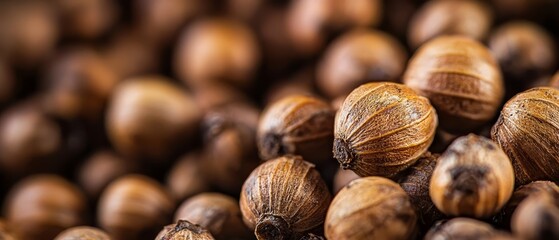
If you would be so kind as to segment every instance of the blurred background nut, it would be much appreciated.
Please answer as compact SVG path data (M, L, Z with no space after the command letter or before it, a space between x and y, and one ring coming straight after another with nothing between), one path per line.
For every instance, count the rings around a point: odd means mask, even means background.
M539 192L528 197L518 205L518 207L512 217L511 226L513 233L523 239L529 240L546 239L559 239L559 197L550 195L546 192Z
M214 238L209 231L198 225L189 222L185 220L179 220L176 224L172 224L164 227L164 229L157 235L156 240L214 240Z
M558 88L559 90L559 70L551 79L550 84L549 82L549 86L556 88Z
M89 40L99 38L106 34L115 24L119 17L119 10L114 1L108 0L83 0L79 1L67 0L55 0L54 3L57 8L61 30L66 37Z
M203 165L206 160L201 152L195 151L182 156L171 168L166 179L166 186L169 192L174 198L176 202L180 202L197 194L210 190L210 185L209 181L204 173Z
M15 238L12 234L10 230L8 225L5 220L1 219L0 220L0 239L7 240L16 240Z
M70 228L64 231L54 238L54 240L111 240L111 239L107 233L102 230L97 228L84 226L79 226L81 227L76 227Z
M0 60L0 106L5 104L10 101L14 96L15 98L17 87L17 82L15 78L13 70L11 68L6 61Z
M352 181L356 179L361 178L351 170L346 170L339 168L338 169L334 177L333 184L333 193L337 193L344 187Z
M437 223L431 228L427 234L424 239L427 240L450 239L485 239L497 234L499 233L489 224L478 220L467 218L455 218L445 221L441 221Z
M76 186L61 177L54 175L33 175L26 178L21 181L11 189L3 208L6 218L10 225L10 227L17 239L26 240L48 240L52 239L59 233L65 229L83 224L88 220L86 215L87 201L85 197Z

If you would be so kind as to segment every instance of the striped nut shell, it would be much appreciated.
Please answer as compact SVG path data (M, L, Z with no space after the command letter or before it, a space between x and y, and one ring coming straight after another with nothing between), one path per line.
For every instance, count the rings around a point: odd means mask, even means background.
M500 146L509 157L514 167L517 184L521 185L536 180L549 180L556 181L559 177L559 90L547 87L540 87L531 89L518 94L509 100L505 105L502 110L498 120L492 129L491 134L492 139Z
M427 97L436 109L439 116L440 126L447 131L455 133L467 133L474 130L493 118L499 108L504 95L504 85L498 64L487 48L477 41L465 37L453 36L443 36L430 41L422 46L411 59L403 78L404 83L423 96Z
M414 91L402 84L382 82L365 84L355 89L345 100L336 117L334 131L335 138L333 152L343 169L350 169L360 176L369 176L373 175L391 177L413 164L425 152L433 141L437 124L437 115L434 108L430 105L429 100L416 94Z

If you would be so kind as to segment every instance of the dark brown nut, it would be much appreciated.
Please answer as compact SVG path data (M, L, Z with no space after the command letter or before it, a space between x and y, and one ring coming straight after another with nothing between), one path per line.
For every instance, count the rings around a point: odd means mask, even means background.
M80 1L56 0L52 2L56 4L59 15L62 31L66 35L72 38L87 39L94 39L99 38L108 32L118 19L119 15L119 10L115 1L107 0L84 0Z
M115 86L119 80L117 75L97 52L91 49L85 48L77 48L68 50L60 54L53 61L48 68L44 77L45 106L48 112L56 116L66 119L70 119L83 118L91 120L96 120L101 117L103 111L107 101Z
M197 131L199 122L201 118L201 112L197 107L190 95L164 77L156 76L146 76L141 78L131 79L117 86L110 103L106 124L111 141L118 151L125 156L133 158L143 158L157 160L164 159L172 155L179 148L184 146L188 139L193 137Z
M432 226L435 222L444 219L444 214L438 210L432 201L429 192L429 185L431 177L435 169L438 159L440 155L427 152L412 166L406 170L398 180L398 182L404 191L409 195L412 205L416 211L420 227L424 228Z
M408 40L411 47L416 48L428 41L439 36L446 35L460 35L472 38L478 40L483 40L488 34L492 24L492 19L491 12L488 6L480 1L468 0L458 0L454 1L432 1L428 2L424 5L415 13L410 22L408 34Z
M142 175L126 175L116 180L109 185L102 194L99 201L97 211L97 218L100 226L109 233L112 239L117 240L153 239L161 228L171 221L172 216L175 206L172 198L160 184L154 180Z
M255 17L262 10L260 9L268 3L263 0L227 0L226 3L227 12L232 16L245 21L256 21Z
M46 169L51 170L54 164L53 159L62 146L62 135L60 127L56 122L45 115L34 102L24 102L16 105L4 112L0 119L0 164L3 174L16 176L22 174Z
M555 198L549 194L544 192L536 194L530 196L520 203L517 208L512 217L511 226L512 232L520 238L527 240L552 239L559 239L559 198Z
M4 104L10 100L14 97L16 88L16 80L14 74L7 63L4 61L0 60L0 104Z
M346 170L339 168L341 169L338 169L334 177L333 188L333 193L337 193L344 187L354 180L360 178L357 174L350 170Z
M180 202L194 195L210 190L210 184L206 177L207 177L203 172L203 165L202 161L206 161L200 152L192 152L180 158L174 165L167 176L166 182L166 186L168 190L177 202Z
M259 121L257 136L257 141L260 157L264 160L272 159L287 154L295 154L300 155L305 159L317 164L331 160L332 154L328 149L332 149L334 118L335 113L327 102L317 98L306 96L288 96L266 107Z
M247 239L251 238L252 234L244 224L242 218L238 202L236 199L220 193L203 193L190 198L182 203L175 213L175 221L186 220L192 223L197 224L206 229L217 239Z
M238 103L240 104L232 104L216 109L205 116L202 123L204 139L203 157L203 173L209 181L211 185L221 191L234 195L238 195L244 181L252 171L259 164L259 160L256 145L256 130L259 114L259 110L251 105Z
M9 228L8 224L4 220L0 218L0 239L5 240L16 240L16 239L13 235Z
M188 27L180 39L175 60L175 70L181 79L190 86L196 88L211 83L219 82L239 87L247 87L251 85L252 79L259 64L260 52L255 38L251 30L242 24L233 20L225 19L204 19Z
M501 227L506 228L510 228L511 219L513 214L517 208L520 203L530 196L542 193L548 194L556 199L559 199L559 188L554 182L548 181L535 181L530 183L523 185L514 191L511 197L505 206L500 213L493 217L493 221Z
M443 36L429 41L418 50L411 59L404 75L404 83L420 94L427 97L436 109L440 119L439 124L443 129L453 133L469 133L493 118L500 106L504 95L504 85L498 64L487 48L477 41L465 37L455 36ZM455 2L453 1L436 1L440 2Z
M368 239L411 239L415 236L417 221L417 217L409 198L402 188L396 183L388 179L380 177L365 177L353 181L342 189L335 197L329 207L325 223L325 235L327 239L353 239L357 240Z
M58 39L58 28L54 12L48 2L42 1L3 1L0 4L0 36L4 36L0 40L0 51L7 62L11 63L23 68L33 67L44 61L52 52Z
M267 161L254 170L244 183L240 198L240 206L244 222L250 229L254 229L254 233L259 240L268 239L296 239L310 231L321 226L324 221L331 197L327 187L319 173L314 169L314 165L297 156L286 156Z
M172 224L164 227L164 228L158 235L154 240L214 240L214 237L210 233L210 232L198 225L189 222L184 220L179 220L176 224Z
M499 63L507 81L514 81L518 84L525 86L538 79L538 77L552 73L556 64L556 57L554 40L550 34L544 29L533 23L524 21L513 21L505 24L496 29L489 40L488 46Z
M516 184L521 185L538 180L551 180L555 181L559 176L557 169L559 165L559 136L557 133L559 130L559 89L544 87L527 90L518 94L509 100L502 109L499 118L493 127L491 133L492 138L505 152L509 157L513 164L516 180Z
M92 227L85 226L81 226L79 227L75 227L68 229L64 231L54 238L54 240L111 240L111 239L107 233L100 229Z
M431 228L427 234L424 239L427 240L450 239L461 240L465 240L484 239L492 237L498 233L492 226L484 222L473 219L467 218L456 218L446 221L441 221L436 224Z
M371 82L398 81L403 73L407 59L407 55L405 49L396 39L389 35L378 31L363 29L357 29L344 34L330 45L326 51L317 71L317 84L321 91L331 98L349 94L355 88L364 83Z
M455 140L443 154L439 157L438 162L430 181L429 192L432 200L439 210L448 215L459 216L469 216L479 218L490 217L499 211L509 199L514 189L514 174L512 165L506 154L499 148L497 144L486 138L472 134L468 134Z
M549 84L550 87L553 87L559 89L559 70L551 79L550 83Z
M417 160L427 149L433 140L437 123L437 114L427 99L418 95L411 89L401 84L381 82L365 84L355 89L345 100L336 117L335 126L334 156L338 161L343 169L350 169L360 176L378 176L393 177L401 171L414 164Z
M80 225L85 223L86 204L87 200L75 185L55 175L32 175L15 185L10 192L5 203L4 208L6 219L8 221L16 239L25 240L51 240L62 231L67 228Z
M98 151L86 159L85 161L78 170L76 176L78 183L87 194L94 199L97 199L105 188L107 186L114 180L124 175L137 171L138 167L136 163L120 157L111 151L105 150Z
M243 92L224 84L217 84L210 84L198 87L193 93L194 98L196 105L200 107L205 113L210 112L213 110L218 109L230 104L235 104L239 103L248 102L248 98Z

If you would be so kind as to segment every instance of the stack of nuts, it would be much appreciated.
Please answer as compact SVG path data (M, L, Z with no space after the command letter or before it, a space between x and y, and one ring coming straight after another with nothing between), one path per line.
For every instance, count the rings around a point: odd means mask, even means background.
M0 240L335 240L480 239L559 240L559 4L558 0L78 0L0 0Z

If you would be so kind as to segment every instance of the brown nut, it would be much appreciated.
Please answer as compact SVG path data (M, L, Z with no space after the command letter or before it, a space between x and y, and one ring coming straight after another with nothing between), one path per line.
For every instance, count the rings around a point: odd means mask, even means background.
M555 89L547 87L541 87L528 90L518 94L509 100L502 109L499 118L493 127L491 133L491 137L505 152L509 157L513 165L517 184L522 185L537 180L551 180L555 181L559 176L558 165L559 167L559 136L557 133L559 130L559 89Z
M16 239L13 235L8 225L5 220L0 218L0 239L5 240L16 240Z
M354 180L360 178L357 174L350 170L346 170L339 168L334 176L333 189L333 193L337 193L344 187Z
M177 202L180 202L197 194L210 190L210 184L206 176L203 171L203 165L202 161L206 161L200 152L194 151L196 152L189 153L181 157L173 166L167 176L166 181L166 186L168 190Z
M462 240L487 239L499 233L490 225L484 222L473 219L467 218L454 218L447 221L441 221L436 224L431 228L427 234L424 239L427 240L450 239Z
M335 136L333 153L343 169L350 169L360 176L369 176L373 175L391 177L410 166L425 152L433 140L437 123L437 114L427 99L418 95L411 89L401 84L381 82L365 84L355 89L345 100L336 116L334 132Z
M380 177L364 177L353 181L342 189L335 197L329 207L325 223L325 235L327 239L353 239L357 240L366 239L412 239L416 231L417 217L408 196L398 184L388 179Z
M289 10L284 7L278 6L271 4L266 4L259 14L256 23L256 29L255 30L258 35L261 44L263 63L265 69L272 71L280 71L289 67L290 67L297 55L293 50L295 47L294 43L288 34L287 23L287 11Z
M472 134L468 134L455 140L440 157L430 180L429 193L433 202L439 210L448 215L482 218L491 216L498 212L510 198L514 188L514 174L512 165L506 154L499 148L497 144L486 138Z
M487 48L477 41L465 37L455 36L443 36L429 41L418 50L411 59L403 78L405 84L420 94L428 98L436 109L440 119L439 124L443 129L453 133L467 133L478 128L488 121L492 119L497 112L504 95L504 85L499 68L497 63ZM435 1L439 2L455 2L453 1Z
M185 220L179 220L176 224L172 224L164 227L164 228L158 235L154 240L214 240L214 237L210 234L211 233L199 225L193 224Z
M45 102L44 104L48 112L56 116L67 119L85 118L91 120L96 120L101 117L103 111L107 101L115 86L119 80L116 73L107 65L102 57L96 52L91 49L83 48L69 49L56 57L47 69L44 79Z
M488 44L491 51L499 63L507 81L514 81L518 84L525 86L532 82L537 80L542 75L550 74L554 69L556 62L555 46L552 36L543 28L533 23L524 21L513 21L505 24L496 29L490 38Z
M457 0L453 1L429 1L418 10L411 19L408 32L408 40L411 47L416 48L428 41L436 37L444 35L460 35L472 38L478 40L483 40L489 32L492 24L492 19L491 12L488 6L481 1L469 0Z
M258 67L260 54L256 40L251 30L242 24L233 20L223 19L206 19L198 22L190 26L184 33L180 39L175 60L175 70L181 79L190 86L195 88L210 83L218 82L228 84L239 87L248 87L251 83L257 67Z
M559 70L551 79L550 83L549 84L550 87L553 87L559 89Z
M360 85L368 82L391 81L395 82L399 80L404 70L407 59L407 55L405 49L396 39L389 35L379 31L363 29L358 29L346 33L337 39L328 47L322 60L317 70L317 85L322 91L331 98L349 94L352 90Z
M71 38L86 39L96 39L101 37L108 32L118 19L119 15L119 10L116 3L110 0L83 0L79 1L65 0L55 0L58 12L63 33Z
M10 192L5 203L4 208L6 219L10 224L11 229L17 238L23 240L51 240L62 231L67 228L80 225L85 223L86 204L87 200L77 187L71 183L55 175L33 175L17 183Z
M190 95L177 86L169 82L167 78L156 76L146 76L141 78L131 79L117 86L114 94L111 100L106 121L109 138L120 154L133 158L143 158L157 160L161 160L173 155L178 148L183 147L188 138L192 138L197 131L201 113L195 104Z
M259 240L268 239L295 239L312 230L321 226L324 220L331 196L325 183L318 172L311 163L304 161L301 157L289 155L272 160L266 161L254 170L244 183L240 198L240 206L244 222L250 229L254 229L254 233Z
M99 201L97 211L97 218L101 227L108 232L113 240L153 239L161 228L171 220L173 211L175 207L173 199L158 182L142 175L126 175L116 180L109 185L102 194Z
M398 179L398 182L402 188L409 196L412 204L418 216L418 222L421 228L427 228L433 225L435 222L444 218L444 214L438 210L432 201L429 192L429 185L431 177L435 169L440 154L433 154L426 152L423 156L418 159L417 162L401 174L403 176Z
M512 217L511 226L512 232L520 238L527 240L550 239L559 239L559 198L553 196L544 192L541 192L530 196L520 203L517 208Z
M54 240L111 240L111 239L107 233L100 229L92 227L84 226L79 226L81 227L76 227L70 228L64 231L54 238Z
M295 154L300 155L305 159L316 164L320 164L330 160L333 154L327 150L332 148L334 121L334 112L328 103L314 97L304 96L298 96L288 96L266 107L260 119L257 134L257 141L260 157L264 160L272 159L287 154Z
M244 224L242 218L238 202L236 199L220 193L203 193L192 197L181 204L175 213L175 221L186 220L192 223L197 224L206 229L217 239L248 239L253 235Z
M210 112L213 110L218 109L227 105L248 102L248 98L243 92L236 89L225 84L215 83L217 84L210 84L198 87L193 92L194 99L197 105L205 112Z

